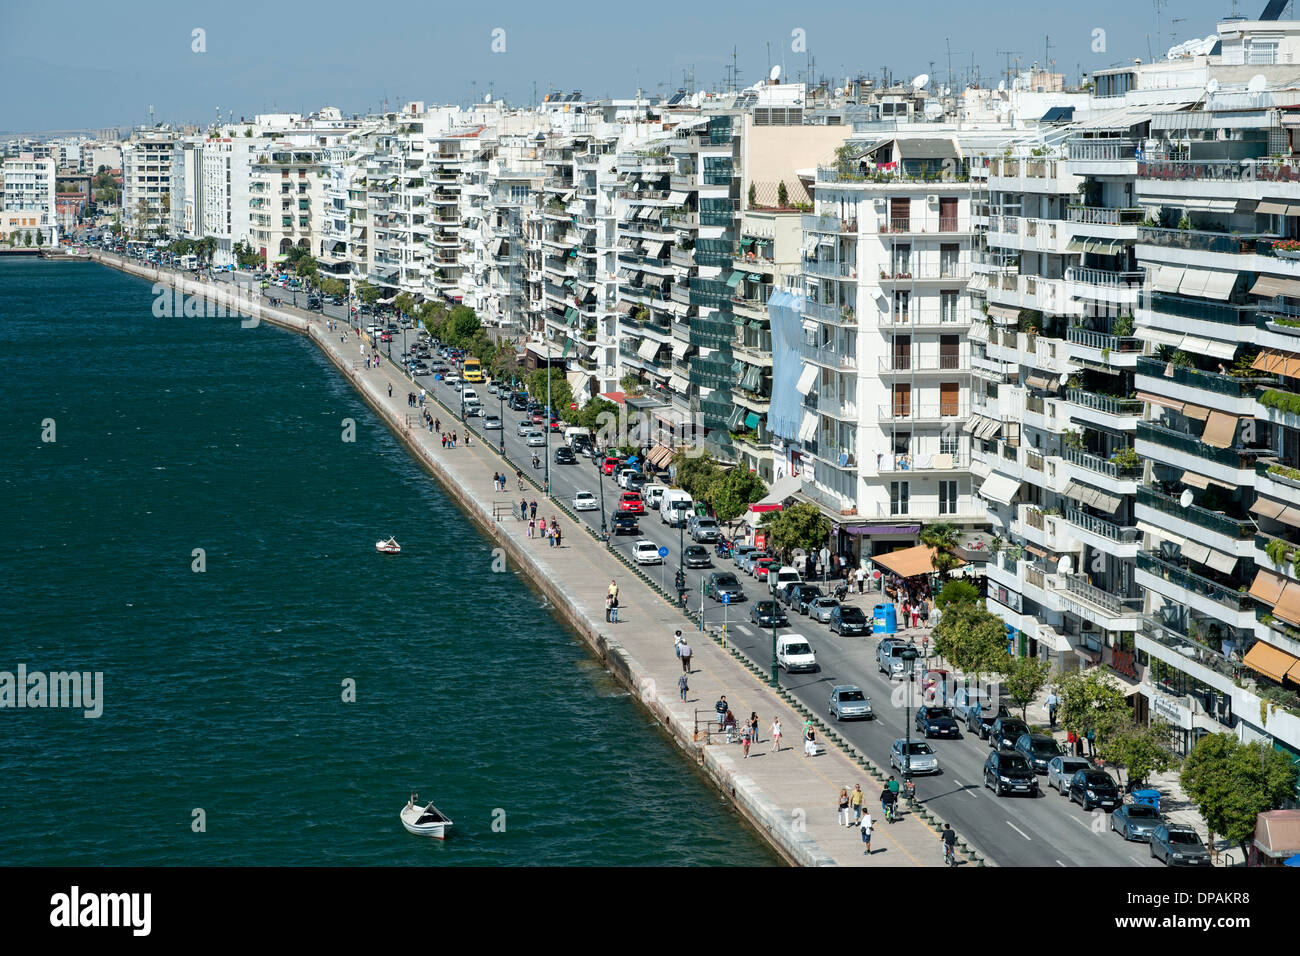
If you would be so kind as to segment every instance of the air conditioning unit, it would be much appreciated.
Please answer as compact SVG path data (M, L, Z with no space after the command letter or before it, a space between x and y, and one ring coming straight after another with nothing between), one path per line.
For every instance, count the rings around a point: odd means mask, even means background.
M937 206L939 203L939 199L938 195L932 194L927 196L927 203L931 206Z

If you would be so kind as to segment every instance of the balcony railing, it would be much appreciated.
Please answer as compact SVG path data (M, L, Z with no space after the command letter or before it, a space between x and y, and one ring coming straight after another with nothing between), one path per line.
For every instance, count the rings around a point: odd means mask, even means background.
M1139 569L1152 574L1188 591L1207 598L1233 611L1248 611L1254 607L1254 600L1247 591L1225 586L1162 558L1154 552L1140 551L1137 556L1136 563Z
M1105 609L1114 617L1124 617L1141 613L1143 601L1142 597L1123 597L1091 584L1084 574L1071 574L1063 576L1067 591L1082 598L1092 604Z
M1235 377L1223 373L1202 371L1193 367L1181 366L1152 357L1140 357L1137 361L1136 374L1168 379L1180 385L1235 397L1246 397L1254 394L1257 385L1270 385L1273 380L1267 376Z
M1118 480L1129 480L1139 478L1142 473L1142 466L1125 467L1112 462L1105 458L1074 448L1065 448L1063 456L1067 461L1091 471Z
M848 263L829 260L821 260L805 259L803 263L804 271L809 274L830 278L849 277L856 277L856 268Z
M1140 271L1134 272L1121 272L1084 267L1071 267L1066 270L1066 281L1084 284L1101 286L1113 289L1121 289L1140 288L1145 278L1145 273Z
M1070 160L1095 161L1115 161L1132 160L1136 158L1136 141L1128 140L1101 140L1075 139L1067 142L1067 155Z
M881 371L905 372L910 371L965 371L970 369L965 357L959 355L923 355L903 353L888 353L879 357L879 367Z
M1119 353L1141 353L1144 343L1142 339L1134 336L1122 337L1072 326L1067 332L1067 341L1088 348L1099 350L1106 350Z
M1272 234L1228 234L1203 231L1172 229L1142 226L1139 231L1139 242L1163 247L1205 252L1238 255L1254 255L1262 241L1269 243L1278 237Z
M1071 506L1064 509L1064 516L1069 523L1096 535L1121 543L1135 543L1141 539L1141 533L1136 527L1125 527L1086 513L1078 508Z
M1147 211L1142 207L1124 207L1116 208L1075 205L1070 205L1067 211L1068 221L1096 225L1139 225L1143 220Z
M914 403L906 404L894 403L878 406L878 414L881 420L900 421L925 421L949 418L964 418L967 414L961 403L951 404L923 405Z
M1136 503L1157 510L1166 515L1189 522L1198 526L1233 539L1244 540L1251 538L1255 532L1254 522L1247 519L1236 519L1222 513L1210 510L1194 504L1184 507L1179 498L1167 495L1150 486L1144 485L1137 489Z
M1202 299L1194 299L1163 293L1153 292L1150 296L1150 307L1152 312L1231 325L1253 325L1257 305L1247 305L1213 302Z
M1123 417L1140 417L1146 404L1140 399L1122 399L1077 388L1069 388L1066 392L1066 401L1072 403L1108 414Z
M1277 454L1273 449L1256 449L1218 448L1205 443L1195 436L1184 434L1154 423L1138 422L1136 438L1140 441L1146 441L1218 463L1230 468L1239 469L1253 468L1255 460L1260 457Z

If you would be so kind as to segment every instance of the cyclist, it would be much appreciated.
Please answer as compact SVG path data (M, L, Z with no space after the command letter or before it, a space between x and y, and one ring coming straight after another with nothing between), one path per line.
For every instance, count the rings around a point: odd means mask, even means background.
M892 791L887 785L882 792L881 798L882 810L884 818L888 823L894 822L896 815L897 794Z
M950 824L945 823L941 837L944 846L945 862L946 865L956 865L955 851L956 833L951 828Z
M903 789L903 794L908 806L913 806L915 799L915 792L916 786L914 780L908 779L905 783Z
M891 776L888 784L888 788L892 793L895 802L900 792L900 785L898 780L892 775Z

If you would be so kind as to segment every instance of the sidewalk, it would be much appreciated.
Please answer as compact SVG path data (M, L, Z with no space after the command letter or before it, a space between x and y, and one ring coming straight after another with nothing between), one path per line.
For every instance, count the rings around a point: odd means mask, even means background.
M805 717L614 558L585 528L562 514L563 548L550 548L543 538L526 538L527 523L512 517L497 518L494 503L517 500L514 488L499 493L492 484L492 474L502 468L501 458L481 443L445 449L423 425L419 410L405 405L412 383L385 359L377 370L360 367L355 334L344 343L316 316L285 308L263 309L263 319L308 333L409 447L433 469L447 491L505 549L511 563L527 567L531 577L556 606L555 611L586 640L610 670L649 709L770 843L790 862L801 865L943 865L938 833L913 813L888 826L879 820L880 783L818 730L819 756L805 758L801 736ZM739 718L758 712L762 737L746 760L739 747L698 732L708 727L718 695L725 695ZM870 858L864 855L859 833L836 824L838 790L861 784L876 823ZM674 653L673 635L680 628L694 647L688 701L679 701L677 684L682 668ZM612 577L619 583L619 624L604 621L606 591ZM193 280L122 264L121 268L144 277L204 288ZM459 419L431 396L426 408L447 425ZM770 728L774 717L779 718L783 734L781 753L772 753ZM539 513L560 515L560 510L539 503ZM530 488L528 495L542 501L541 493Z

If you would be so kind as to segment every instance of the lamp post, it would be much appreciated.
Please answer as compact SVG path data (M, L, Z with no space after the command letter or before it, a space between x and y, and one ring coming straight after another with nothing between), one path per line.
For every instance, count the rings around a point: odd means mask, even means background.
M911 720L910 715L911 693L914 676L915 662L919 654L910 641L901 654L903 665L904 680L907 684L907 693L905 701L905 754L903 775L905 783L911 779L911 767L910 732Z
M772 604L771 610L772 624L772 652L770 682L770 686L774 688L779 687L778 674L777 651L777 609L776 576L769 572L768 581Z
M501 431L499 438L500 451L502 458L508 461L506 457L506 449L504 441L504 398L499 384L498 387L499 411L498 419Z
M603 492L603 464L599 457L593 459L597 473L601 507L601 536L605 543L607 548L609 548L609 538L606 521L606 516Z
M549 436L551 432L551 340L547 337L547 375L546 379L547 391L547 396L543 427L544 432L545 474L545 493L549 497L551 493L550 476Z

